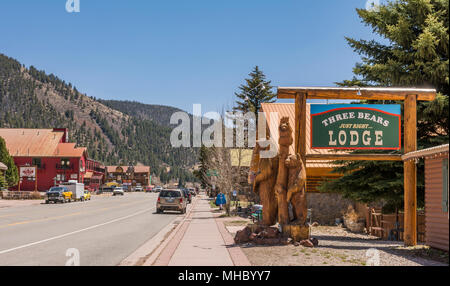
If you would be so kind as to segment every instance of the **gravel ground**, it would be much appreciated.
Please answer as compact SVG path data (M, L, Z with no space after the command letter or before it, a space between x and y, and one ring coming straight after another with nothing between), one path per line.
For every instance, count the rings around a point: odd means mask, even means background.
M438 255L436 260L427 259L430 255L423 255L430 252L430 248L423 246L419 246L412 248L403 247L403 242L384 241L370 235L352 233L341 227L334 227L321 226L312 228L312 237L318 238L319 242L319 246L315 248L308 248L301 246L288 245L282 246L262 246L251 244L244 244L240 246L252 264L256 266L367 266L372 265L379 261L378 265L383 266L448 266L448 253L433 252L434 259ZM244 227L245 219L226 218L224 222L232 235L234 236L236 231Z

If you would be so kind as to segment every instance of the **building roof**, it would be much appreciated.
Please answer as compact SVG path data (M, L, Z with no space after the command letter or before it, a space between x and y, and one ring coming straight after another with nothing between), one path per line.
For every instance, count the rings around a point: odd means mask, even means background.
M84 152L87 152L87 148L83 147L75 147L77 143L59 143L55 151L54 155L60 157L82 157Z
M77 143L65 143L64 137L65 133L63 130L45 129L34 129L12 128L0 128L0 137L4 138L9 153L14 157L82 157L85 152L87 152L87 149L83 147L75 147Z
M231 149L230 152L231 162L231 166L236 167L240 166L243 167L250 167L251 163L253 149Z
M150 167L148 166L138 165L140 166L134 166L134 172L137 173L149 173L150 171ZM115 173L116 170L118 166L107 166L107 173ZM126 174L127 171L129 166L119 166L123 169Z
M443 145L437 146L420 150L407 153L402 156L402 160L406 161L414 159L427 157L441 154L450 152L449 151L449 144L445 144Z
M278 146L279 130L278 132L279 120L283 117L289 117L289 122L295 133L295 103L261 103L262 110L266 115L267 123L269 130L271 136L274 141L278 150ZM310 141L310 105L311 104L307 103L306 108L306 154L346 154L347 152L343 151L339 151L324 149L311 149ZM308 161L306 164L308 168L332 168L336 166L330 162L333 162L329 160L315 160L313 161ZM278 122L274 121L271 121L270 114L271 112L278 113ZM293 143L290 147L289 152L291 154L295 154L294 145Z
M64 133L63 131L53 131L53 129L12 129L0 128L0 136L5 140L7 149L12 156L22 157L25 156L30 156L49 157L54 156L54 153L58 145L62 140Z
M4 163L0 162L0 170L4 170L4 171L8 169L7 167Z

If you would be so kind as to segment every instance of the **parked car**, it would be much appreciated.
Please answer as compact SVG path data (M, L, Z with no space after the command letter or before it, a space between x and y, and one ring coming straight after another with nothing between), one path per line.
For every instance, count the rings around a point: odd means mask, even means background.
M71 192L65 187L51 187L46 193L46 198L45 202L47 205L50 201L55 203L59 202L63 203L70 202L72 198L72 192Z
M186 197L187 203L191 203L192 201L192 196L188 189L182 189L182 190L184 194L185 199Z
M135 188L135 191L138 192L142 192L143 191L143 187L139 185L138 184Z
M186 213L187 203L182 190L162 190L159 194L156 209L157 213L161 213L167 210L174 211L178 211L182 213Z
M145 188L145 192L152 192L153 189L152 186L146 186Z
M122 187L117 187L113 189L113 196L120 195L122 195L123 196L125 191L124 190Z
M160 186L157 186L152 190L155 192L160 192L164 189Z
M85 190L82 198L83 201L91 200L91 193L89 191Z
M189 190L192 196L196 196L197 194L194 188L190 188L187 190Z

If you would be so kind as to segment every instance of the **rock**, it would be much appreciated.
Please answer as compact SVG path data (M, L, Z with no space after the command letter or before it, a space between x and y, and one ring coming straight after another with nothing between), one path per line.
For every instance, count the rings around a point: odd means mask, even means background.
M267 228L265 232L266 232L266 237L271 238L276 238L280 236L280 232L279 232L278 228L270 227L268 228Z
M317 238L311 238L310 240L314 246L315 247L317 247L319 244L319 242Z
M308 239L300 241L300 245L304 246L305 247L314 247L313 243Z
M250 237L249 239L251 233L249 228L247 227L242 230L238 231L237 232L235 236L234 240L236 244L243 243L250 241Z
M295 241L293 244L295 246L299 246L300 244L300 243Z

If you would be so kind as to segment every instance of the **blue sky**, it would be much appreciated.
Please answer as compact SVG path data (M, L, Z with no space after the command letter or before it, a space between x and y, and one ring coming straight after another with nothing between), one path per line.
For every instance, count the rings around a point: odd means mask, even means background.
M344 36L369 39L373 37L370 28L363 25L357 16L355 8L364 8L367 0L320 0L310 1L270 0L162 0L158 1L130 0L80 0L81 13L67 13L65 9L66 0L0 0L0 52L18 60L27 66L33 65L72 83L82 92L98 98L135 100L140 102L176 106L192 113L192 103L202 103L202 112L214 111L233 106L234 93L255 65L259 65L275 86L332 86L334 82L352 78L352 68L359 58L347 45Z

